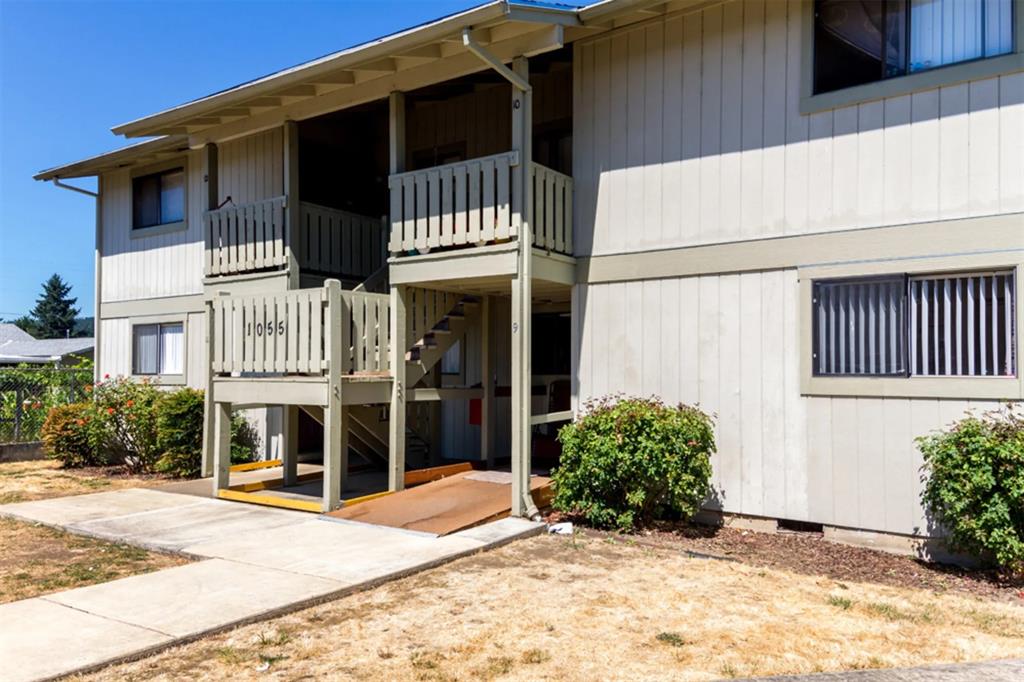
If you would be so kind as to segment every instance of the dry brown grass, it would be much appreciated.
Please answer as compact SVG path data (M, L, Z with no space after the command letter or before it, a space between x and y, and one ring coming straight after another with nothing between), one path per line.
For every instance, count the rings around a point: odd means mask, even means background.
M114 680L243 679L263 672L279 679L378 679L401 680L514 679L532 680L651 679L691 680L980 660L1024 655L1024 607L958 595L832 580L736 563L687 558L677 552L604 541L538 537L329 603L179 647L147 659L98 672L89 679Z
M0 603L4 603L148 572L186 563L184 558L150 552L139 548L74 535L44 526L7 518L0 518L0 594Z
M0 464L0 504L10 503L143 486L164 483L167 479L160 477L141 477L124 475L111 468L63 469L58 462L50 460L4 463Z

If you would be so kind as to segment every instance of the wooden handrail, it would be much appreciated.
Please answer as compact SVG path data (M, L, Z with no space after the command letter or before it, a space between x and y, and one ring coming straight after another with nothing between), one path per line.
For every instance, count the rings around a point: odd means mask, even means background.
M275 268L287 265L287 249L290 243L289 230L285 216L287 196L280 196L248 204L225 207L203 213L206 257L204 271L207 276L230 274Z

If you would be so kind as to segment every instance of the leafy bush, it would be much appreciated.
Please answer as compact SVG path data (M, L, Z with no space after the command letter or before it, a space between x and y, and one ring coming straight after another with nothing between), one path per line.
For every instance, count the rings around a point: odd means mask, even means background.
M945 431L918 438L916 443L924 458L922 501L934 519L948 531L950 548L994 560L999 565L1011 571L1024 571L1024 416L1011 405L1002 410L985 413L980 416L968 415Z
M560 464L552 473L555 509L581 515L587 522L599 527L629 530L658 518L688 519L698 511L709 490L711 472L710 455L715 449L712 419L696 408L683 405L669 407L656 399L627 399L605 398L586 404L582 417L559 430L558 438L563 447Z
M95 406L104 427L109 431L116 454L129 473L147 473L152 471L161 453L158 444L157 414L156 405L163 394L147 379L137 381L121 377L112 380L106 379L95 385L93 391Z
M257 430L242 414L236 413L232 415L231 430L231 463L236 464L254 461L261 444L261 440Z
M154 466L156 470L177 477L194 477L200 475L203 440L204 392L196 389L184 388L163 395L156 404L157 446L161 455Z
M179 478L196 477L201 473L203 439L204 391L196 389L184 388L163 395L156 404L157 420L157 445L161 454L155 465L156 470ZM253 461L259 446L259 437L254 427L240 414L235 413L232 418L231 464Z
M58 460L67 468L104 465L108 463L104 430L97 420L94 407L91 403L74 403L51 408L41 429L41 433L44 449L48 457Z

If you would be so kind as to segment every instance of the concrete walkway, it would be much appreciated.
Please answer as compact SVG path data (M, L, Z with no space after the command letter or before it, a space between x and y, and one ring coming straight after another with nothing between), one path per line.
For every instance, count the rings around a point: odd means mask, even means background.
M0 678L11 682L44 679L86 670L123 659L137 657L181 641L292 610L429 568L459 557L541 532L541 524L510 518L443 537L294 512L145 489L124 490L0 506L0 515L55 526L73 532L158 550L178 552L203 560L166 570L0 605Z
M803 675L751 678L748 682L974 682L981 680L988 682L1018 682L1024 679L1024 660L1004 660L975 663L940 665L911 668L868 670Z

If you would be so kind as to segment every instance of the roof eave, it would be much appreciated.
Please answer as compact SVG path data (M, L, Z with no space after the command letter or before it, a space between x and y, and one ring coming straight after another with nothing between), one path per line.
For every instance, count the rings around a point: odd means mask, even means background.
M60 179L88 177L97 175L105 171L126 165L131 165L150 158L156 159L161 155L174 152L187 147L187 136L179 135L177 136L166 136L151 140L142 141L123 148L41 171L32 177L36 180L45 181Z
M301 83L312 77L387 56L396 51L413 49L421 44L438 40L473 25L507 16L510 10L507 0L496 0L415 28L409 29L277 72L221 92L113 127L112 133L130 138L151 135L215 107L225 107L264 95L274 90ZM517 5L517 11L540 11ZM551 8L543 8L544 13L549 12Z

